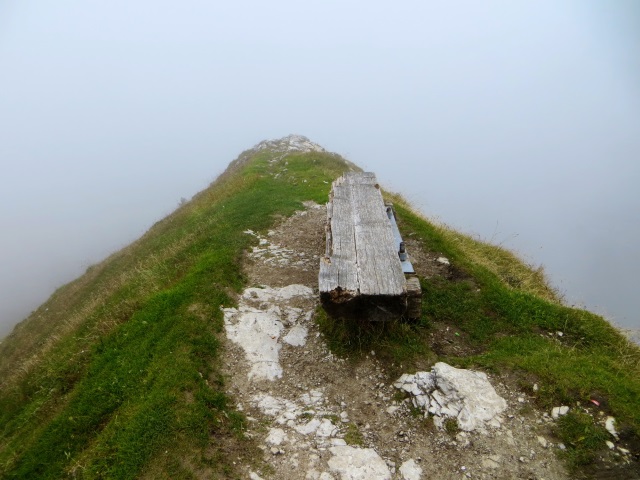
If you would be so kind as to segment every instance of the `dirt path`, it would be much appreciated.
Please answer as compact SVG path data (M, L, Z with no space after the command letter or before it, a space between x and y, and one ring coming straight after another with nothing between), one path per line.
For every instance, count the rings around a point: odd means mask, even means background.
M546 434L552 420L536 410L525 394L489 376L497 393L507 401L507 409L502 415L500 428L489 427L471 432L439 430L413 408L409 399L403 400L380 362L371 354L358 362L337 358L329 352L313 319L317 304L317 274L319 258L324 251L324 206L308 204L306 209L280 222L276 229L263 236L249 232L257 237L259 245L244 259L250 287L243 292L237 309L225 309L227 373L231 395L250 419L250 435L259 441L267 468L246 467L247 478L255 479L465 479L539 479L556 480L569 478L554 451L559 445L553 445ZM438 272L437 268L419 264L431 261L424 252L415 252L413 259L418 271Z

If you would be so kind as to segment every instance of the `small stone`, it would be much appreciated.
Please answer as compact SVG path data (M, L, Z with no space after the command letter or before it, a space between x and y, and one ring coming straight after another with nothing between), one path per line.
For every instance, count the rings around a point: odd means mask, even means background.
M562 337L564 335L562 331L557 331L556 334L557 336Z
M283 429L277 428L271 428L266 439L266 443L275 446L281 445L287 438L286 434Z
M498 462L491 458L484 458L481 463L482 467L486 468L495 469L499 468L501 466Z
M443 265L450 265L450 261L445 257L438 257L437 260L437 262Z
M389 414L393 415L399 408L398 406L389 406L386 410L388 414Z
M559 409L559 415L561 416L566 415L569 411L569 407L567 406L561 406Z
M558 446L559 449L562 450L566 450L566 446L563 443L559 443Z
M545 438L541 436L537 436L537 439L539 443L543 448L547 448L548 446L548 442Z
M524 456L521 456L520 455L519 460L521 463L525 463L527 460Z
M605 428L614 438L618 439L618 434L615 428L615 418L610 416L606 418L605 424Z
M420 480L422 473L422 468L416 464L416 462L412 459L406 461L401 465L399 470L403 480Z
M559 416L560 407L555 407L552 409L551 416L553 419L557 419Z
M609 449L614 449L615 447L614 443L608 440L605 442Z
M537 383L533 385L533 391L536 392L537 392L539 388Z
M335 434L336 428L333 424L329 419L323 419L320 425L316 431L316 437L330 437Z
M616 448L622 453L626 455L627 455L631 452L629 450L619 446Z
M308 435L316 432L321 424L320 420L314 418L304 425L296 426L295 429L297 432L303 435Z
M273 455L277 455L282 453L282 451L278 448L274 446L275 447L271 447L270 451Z
M524 403L525 401L526 400L522 397L518 397L518 402L520 403Z

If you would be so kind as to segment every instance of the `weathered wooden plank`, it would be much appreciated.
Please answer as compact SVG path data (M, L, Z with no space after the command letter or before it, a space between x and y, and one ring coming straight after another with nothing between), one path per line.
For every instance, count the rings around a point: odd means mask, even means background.
M356 173L350 172L339 178L333 183L327 210L327 242L326 255L321 262L319 276L319 287L322 299L330 299L335 304L351 302L361 307L364 299L375 311L399 310L406 307L407 284L398 255L395 237L374 173Z

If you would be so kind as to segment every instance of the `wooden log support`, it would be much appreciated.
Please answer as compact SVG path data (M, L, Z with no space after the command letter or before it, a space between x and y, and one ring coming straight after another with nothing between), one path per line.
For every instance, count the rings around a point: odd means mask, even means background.
M399 235L394 218L392 224L388 207L384 203L374 174L350 172L334 181L327 206L326 241L326 253L320 263L319 280L319 289L323 307L333 315L367 318L371 320L385 320L410 315L419 316L419 305L415 309L415 300L420 294L420 287L416 277L408 283L399 257L398 246Z

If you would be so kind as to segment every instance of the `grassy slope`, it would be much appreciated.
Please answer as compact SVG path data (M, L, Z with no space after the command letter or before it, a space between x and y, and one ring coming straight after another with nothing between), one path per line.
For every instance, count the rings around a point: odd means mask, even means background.
M219 305L232 305L232 294L240 290L244 283L238 262L253 238L241 232L247 229L261 230L270 226L275 215L289 215L305 200L323 201L327 197L330 181L347 168L345 163L328 154L309 154L287 157L288 164L268 165L269 153L261 153L245 166L238 165L195 199L155 226L140 240L91 269L84 276L59 290L0 346L2 389L0 396L0 470L2 478L58 478L69 475L87 478L191 478L199 473L234 477L233 459L253 446L242 438L243 418L228 403L219 369L219 334L223 325ZM277 178L267 172L281 171Z
M87 478L190 478L203 473L234 478L233 460L239 455L250 456L254 445L242 436L243 417L234 411L223 391L223 379L217 366L220 353L218 336L223 324L218 305L228 305L244 284L238 260L253 238L242 231L267 229L277 215L288 215L304 200L326 201L330 181L348 167L339 158L325 154L294 155L269 166L270 153L262 152L245 165L243 161L188 204L152 228L142 239L93 268L84 276L59 290L0 346L0 471L5 478L56 478L71 474ZM458 271L455 279L421 279L425 294L423 316L417 323L364 324L318 316L332 349L345 353L367 352L372 348L392 365L423 369L437 360L516 373L529 387L535 379L542 388L535 394L543 406L600 398L603 408L619 420L630 436L640 434L640 352L599 316L562 306L545 283L542 272L528 268L508 252L431 224L413 213L399 198L394 198L403 232L419 238L426 250L448 256ZM565 418L558 433L567 444L572 465L587 463L592 457L592 448L602 446L603 432L587 417L575 414ZM460 358L440 358L430 349L429 335L439 323L457 329L473 353ZM547 333L563 330L562 338Z
M530 268L509 251L473 239L448 228L430 223L411 210L401 197L388 195L393 199L403 233L418 239L426 251L449 258L455 269L454 279L439 277L420 280L423 290L423 316L418 322L393 325L355 324L320 315L321 324L332 348L338 353L368 352L373 348L391 364L403 364L403 371L420 369L440 359L462 367L479 367L517 376L523 388L536 397L538 404L544 408L565 404L575 406L577 401L597 418L599 409L616 418L625 439L636 442L640 434L640 349L631 343L604 319L587 311L565 307L545 281L542 270ZM575 410L562 419L556 433L568 448L565 454L572 468L584 468L595 459L598 450L606 449L604 442L610 438L608 433L589 416ZM429 336L435 323L450 326L470 353L462 357L439 358L428 348ZM597 409L590 399L599 399L601 406ZM541 386L536 393L531 389L535 381Z

